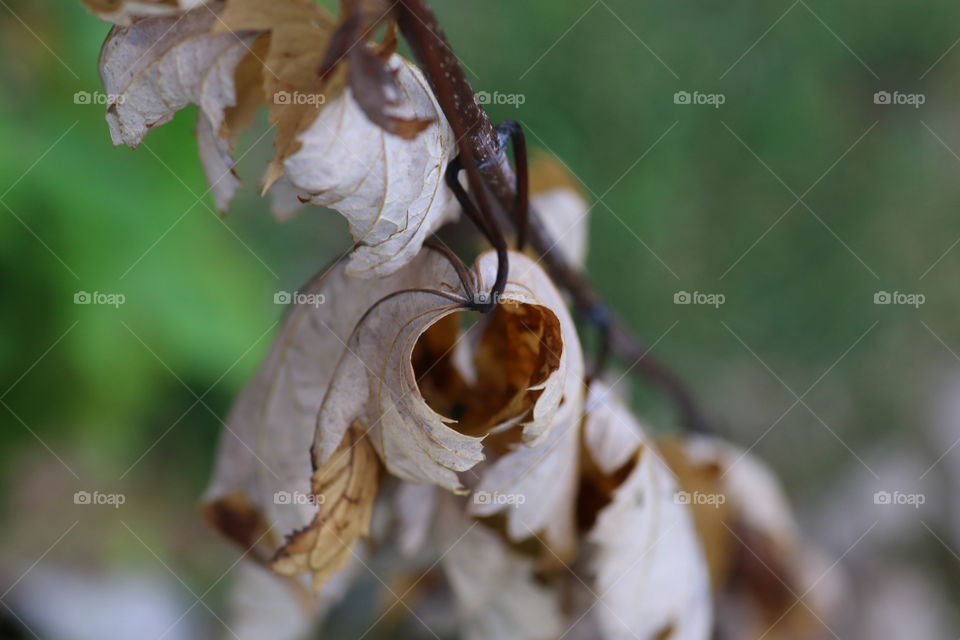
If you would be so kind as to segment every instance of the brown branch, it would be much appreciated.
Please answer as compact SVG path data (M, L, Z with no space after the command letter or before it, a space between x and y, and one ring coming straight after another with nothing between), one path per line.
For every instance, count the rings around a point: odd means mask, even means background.
M483 108L477 103L470 83L425 0L400 0L397 6L397 18L400 29L422 67L457 140L463 167L466 171L471 192L477 200L478 207L484 215L496 210L500 223L512 225L515 221L509 215L518 200L517 179L502 147L499 135ZM554 247L554 242L533 209L528 212L527 235L530 245L539 256L553 280L570 294L575 308L601 330L603 338L601 353L609 352L664 390L676 404L682 422L690 430L700 432L713 431L687 388L674 373L649 355L649 348L636 338L619 316L609 308L580 271L570 265ZM488 225L499 229L500 225L486 219Z

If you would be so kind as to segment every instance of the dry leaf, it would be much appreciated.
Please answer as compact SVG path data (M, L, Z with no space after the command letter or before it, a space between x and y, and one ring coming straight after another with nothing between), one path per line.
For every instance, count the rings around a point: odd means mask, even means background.
M338 25L321 65L321 74L327 78L343 60L349 64L349 83L357 103L370 120L386 132L411 140L434 121L434 117L404 116L395 111L402 102L403 89L390 65L390 57L396 47L396 24L393 13L398 4L392 0L353 0L341 4L342 9ZM357 45L368 41L382 23L388 24L383 43L379 46Z
M314 455L317 467L323 464L338 446L347 428L357 420L365 427L387 469L397 477L415 483L429 482L460 493L464 490L456 473L469 469L483 459L482 440L487 434L519 425L522 439L532 445L548 437L571 376L578 376L579 348L559 295L540 268L521 254L511 254L511 276L497 308L479 325L484 331L473 358L478 377L474 386L460 380L451 358L460 332L455 315L466 301L454 270L439 257L432 287L398 292L383 299L368 312L349 341L319 413ZM481 291L487 291L496 274L496 255L493 251L480 256L472 271Z
M275 572L285 575L295 575L307 572L313 573L313 588L317 593L335 572L352 556L355 543L368 534L374 501L377 491L380 466L372 447L359 427L355 427L348 431L340 446L326 462L315 470L312 480L312 494L319 503L317 513L310 525L291 534L282 548L278 551L271 565Z
M451 191L446 188L443 177L447 165L456 153L456 143L426 80L416 66L394 55L388 62L397 86L397 114L416 119L431 119L432 123L412 140L388 133L370 120L358 104L351 88L331 101L298 140L302 147L284 161L285 175L303 201L335 209L347 218L356 246L348 269L351 275L370 277L392 273L418 253L425 239L441 225L457 216L459 209Z
M291 308L263 366L234 403L221 436L214 473L205 496L207 514L220 531L246 548L261 535L264 528L273 525L272 545L262 542L260 556L269 560L283 536L310 524L317 510L312 500L310 448L314 439L316 418L337 362L358 321L376 301L394 291L422 285L435 275L426 265L450 266L444 260L436 261L436 252L426 251L403 270L384 279L357 281L344 276L345 259L334 263L299 291L298 303Z
M550 548L550 561L570 562L576 551L575 507L579 462L580 428L584 397L584 363L574 324L565 307L560 293L545 281L540 284L542 302L557 312L564 341L567 366L564 381L562 404L550 418L552 426L546 437L529 438L523 443L512 444L511 449L484 471L468 511L475 516L489 516L503 511L507 522L507 536L515 542L535 536ZM511 274L526 273L529 267L525 264L511 262Z
M276 2L264 2L260 0L230 0L211 31L215 34L241 33L252 30L269 32L269 45L262 59L263 71L263 93L268 109L269 121L277 130L274 143L276 154L267 171L264 190L268 189L283 173L283 160L300 148L299 135L307 129L322 111L325 103L338 95L344 83L341 78L328 78L325 83L318 75L318 69L334 29L334 19L312 0L287 0Z
M192 103L199 106L197 134L201 158L218 207L225 210L239 183L233 174L232 139L225 127L225 111L237 105L234 71L250 50L259 34L252 32L211 36L208 32L222 3L218 3L176 16L143 19L127 27L113 27L104 44L100 58L100 73L107 93L112 99L106 115L113 143L137 147L150 129L168 122L176 112Z
M209 0L82 0L83 4L102 20L124 26L128 26L136 19L159 16L177 15L206 4Z
M580 419L582 412L582 392L578 388L581 378L570 376L576 383L570 385L564 404L556 414L555 425L546 440L533 446L520 444L497 460L491 467L482 473L479 485L475 488L468 512L473 516L484 517L501 512L505 513L508 539L517 542L534 537L551 549L547 562L571 563L576 551L575 506L578 477Z
M442 564L455 596L464 640L535 640L561 637L565 628L557 594L536 581L534 562L509 548L498 535L481 524L464 519L459 503L454 505L451 496L445 496L440 527L441 536L438 546L445 551Z
M718 623L731 638L748 638L765 633L772 640L818 638L824 629L819 619L825 617L828 607L814 587L827 569L816 554L801 544L798 529L785 494L772 471L746 451L716 438L698 436L666 441L662 448L689 496L698 533L704 543L714 584L720 600ZM797 604L797 594L804 594L804 605Z
M595 590L600 601L595 610L605 640L706 640L712 633L712 603L707 569L687 506L678 499L678 488L671 472L649 441L633 446L634 458L629 474L613 494L612 502L601 511L588 539L597 546L591 564L595 577ZM587 416L588 430L594 432L587 440L591 457L603 468L613 468L620 460L605 443L612 441L626 442L626 429L642 435L642 428L606 389L594 382L591 391L591 413ZM624 433L598 434L599 429Z
M541 151L533 155L530 164L530 204L551 239L552 248L560 252L569 264L583 268L585 264L587 250L589 213L590 209L582 194L579 184L566 167L553 155Z

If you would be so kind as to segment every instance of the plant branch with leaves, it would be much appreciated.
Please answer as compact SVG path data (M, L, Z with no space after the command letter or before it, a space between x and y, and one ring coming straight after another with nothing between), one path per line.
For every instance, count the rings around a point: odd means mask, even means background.
M114 24L100 55L101 78L112 97L106 118L114 142L134 147L188 104L198 104L196 139L215 204L226 212L239 186L232 159L237 138L264 108L274 133L274 154L262 178L276 216L285 220L309 204L335 209L346 218L355 245L303 288L304 300L293 304L265 362L233 404L202 509L212 526L248 552L236 599L254 608L231 616L241 638L298 638L318 625L364 568L418 584L437 572L458 605L450 623L467 639L561 638L574 629L583 637L704 640L714 633L714 603L729 597L758 624L801 625L804 620L784 597L772 605L751 572L750 556L737 540L756 539L789 592L806 588L799 543L783 495L763 466L713 436L692 396L608 307L583 276L586 204L556 160L529 160L521 125L512 121L494 125L483 110L432 12L422 0L345 0L336 18L310 0L85 0L93 11ZM677 404L688 434L659 443L602 379L607 353L659 384ZM489 246L468 266L434 234L462 215ZM603 337L591 370L587 366L570 304ZM702 493L725 505L722 514L683 497ZM415 63L397 54L398 34L407 40ZM296 601L295 616L286 608L261 605ZM407 560L377 564L385 556Z

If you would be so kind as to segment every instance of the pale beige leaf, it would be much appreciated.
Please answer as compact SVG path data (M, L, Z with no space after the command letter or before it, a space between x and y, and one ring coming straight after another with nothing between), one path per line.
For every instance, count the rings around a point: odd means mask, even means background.
M106 117L114 144L139 145L149 130L167 122L181 109L192 103L199 106L197 133L200 156L218 208L226 209L239 183L233 172L232 143L225 126L225 112L237 104L235 69L248 54L259 34L253 33L212 35L208 33L223 3L216 3L208 7L202 7L176 17L159 17L140 20L128 27L115 27L106 38L100 57L100 71L106 92L112 98Z
M397 116L435 121L413 139L406 139L386 132L368 119L356 102L350 89L328 103L310 127L298 139L302 147L284 161L285 176L303 200L338 210L347 220L356 245L348 271L351 275L370 277L392 273L418 253L425 239L444 223L456 217L459 209L443 178L446 166L456 153L456 142L423 75L413 64L395 55L387 63L395 72L400 94Z
M446 495L441 516L439 545L444 552L442 566L455 595L462 636L466 640L536 640L560 637L566 628L556 592L536 582L534 561L510 549L498 535L479 523L463 518L461 507Z
M718 491L739 515L745 525L775 540L783 547L793 547L798 537L798 529L788 500L778 479L769 467L748 452L736 446L716 438L704 437L690 437L684 443L684 451L690 463L701 466L715 465L719 472Z
M772 640L796 640L819 637L832 607L838 600L835 580L828 579L830 561L804 544L785 493L771 469L743 449L714 437L694 436L676 442L667 442L664 450L677 449L684 457L675 463L676 453L670 453L669 458L690 496L697 529L706 549L715 587L719 593L718 623L731 638L739 639L764 634ZM804 594L804 607L796 607L796 594Z
M455 315L463 310L464 296L453 269L445 267L429 289L399 292L375 305L358 326L339 365L320 412L314 452L319 466L333 453L346 429L357 419L369 429L371 439L390 473L414 483L430 482L457 492L464 490L456 473L469 469L483 459L482 439L490 433L517 425L524 440L533 443L548 436L569 379L579 375L580 349L564 318L568 319L558 294L540 268L521 254L511 254L511 275L499 305L481 325L484 332L474 356L479 374L475 387L464 384L450 361L461 334ZM481 290L487 291L496 271L496 253L490 252L479 257L473 271ZM462 404L464 414L459 420L442 411ZM429 394L437 409L424 396L423 387L445 387Z
M468 511L472 515L481 517L503 512L507 523L507 534L512 541L520 541L533 537L549 546L552 558L564 563L572 561L576 551L575 510L579 459L581 400L574 390L556 415L556 424L546 439L535 446L519 445L499 459L481 475L481 481L474 491Z
M129 25L135 20L148 17L178 15L205 4L210 0L82 0L83 4L100 18L105 21L125 26Z
M581 192L579 184L567 167L554 156L542 151L532 154L530 170L530 204L532 209L536 211L539 219L551 241L551 249L558 251L570 265L581 268L585 266L588 242L589 207Z
M610 387L599 381L594 381L588 390L584 422L584 443L593 461L604 474L611 475L634 458L637 452L644 444L643 434L646 430L629 411L624 405L620 397L615 395Z
M298 304L291 307L262 367L234 403L221 436L214 473L204 498L212 518L227 535L235 539L259 536L248 532L260 521L274 526L275 541L263 551L267 558L276 550L276 541L292 531L301 529L311 522L317 509L309 498L312 494L310 448L314 439L316 418L337 362L359 319L377 300L394 291L423 285L421 278L432 279L435 274L426 265L450 266L433 251L426 251L403 270L385 279L357 281L344 276L345 260L337 261L299 291ZM234 529L241 535L230 535Z
M470 513L477 516L489 516L502 511L507 519L507 531L510 539L518 541L539 535L561 561L572 560L576 547L574 522L581 420L584 394L584 362L575 327L560 293L531 260L511 260L511 280L524 281L539 303L555 311L559 321L563 347L560 370L544 386L544 396L550 398L549 412L545 411L526 427L523 443L518 443L483 472L469 508Z
M595 610L605 640L707 640L712 632L712 606L708 571L687 505L677 498L678 488L671 472L650 444L642 444L634 449L636 457L629 475L614 493L612 502L601 511L588 538L597 548L590 565L595 575L595 591L600 601ZM593 411L610 412L608 416L594 418L594 428L622 429L621 421L638 433L642 433L640 425L621 407L615 407L616 399L612 398L593 407ZM616 435L611 437L595 437L593 441L603 443L626 436ZM594 451L601 454L608 449L604 446Z

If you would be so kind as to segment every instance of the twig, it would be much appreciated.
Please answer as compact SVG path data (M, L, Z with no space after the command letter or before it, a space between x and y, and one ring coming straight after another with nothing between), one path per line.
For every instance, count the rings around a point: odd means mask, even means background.
M491 211L489 195L495 200L501 220L508 224L514 223L509 215L522 195L512 168L507 159L497 131L484 110L476 101L473 90L434 16L424 0L400 0L397 9L398 24L433 88L443 112L455 134L469 186L483 215ZM649 355L649 348L636 338L619 316L609 308L581 273L570 265L553 247L554 242L532 207L525 225L530 245L540 258L553 280L569 293L576 309L600 329L603 337L602 355L607 350L622 361L630 363L641 374L664 390L675 403L683 423L691 431L710 433L714 431L686 387L672 371ZM489 221L488 226L499 227Z

